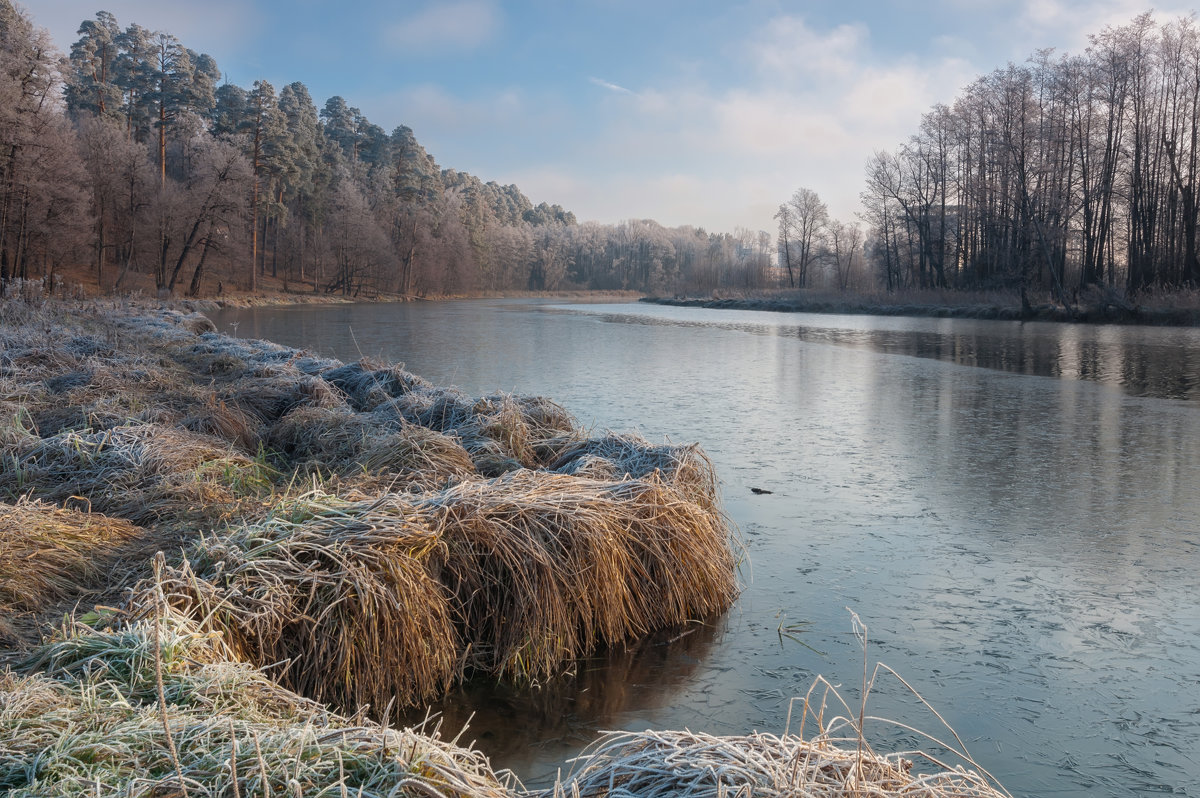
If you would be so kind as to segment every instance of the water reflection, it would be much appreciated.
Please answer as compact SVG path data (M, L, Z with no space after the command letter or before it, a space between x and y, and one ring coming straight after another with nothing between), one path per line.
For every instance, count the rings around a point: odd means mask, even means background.
M871 441L872 463L853 464L858 479L881 485L876 495L881 507L901 508L905 497L919 497L923 505L913 521L897 524L883 513L857 515L876 538L860 542L854 560L875 563L876 585L861 594L884 634L879 644L886 659L906 672L933 673L953 726L1004 742L1005 769L1024 765L1033 779L1007 781L1036 795L1063 790L1061 783L1039 773L1048 757L1094 795L1110 784L1132 793L1168 791L1200 780L1200 768L1192 753L1200 737L1200 662L1194 642L1200 634L1195 490L1200 483L1200 442L1195 411L1177 404L1140 402L1084 383L983 379L955 368L918 368L890 359L866 358L842 367L842 380L861 386L858 394L841 393L842 417L858 427L852 438ZM1112 721L1115 714L1138 718L1137 724ZM1174 731L1166 736L1151 718Z
M765 335L783 335L807 342L844 346L888 354L928 358L960 365L1035 376L1087 380L1119 386L1131 395L1183 399L1200 399L1200 330L1189 328L1166 328L995 321L760 313L726 311L727 319L695 318L681 314L653 315L625 305L620 312L606 315L609 322L675 326L718 327ZM728 316L757 316L757 320L731 320Z
M593 740L599 731L617 728L644 728L650 715L673 700L681 688L693 679L700 663L708 657L715 640L724 632L724 619L718 618L662 631L640 641L617 647L579 663L573 673L543 686L523 687L480 681L466 683L427 710L441 717L443 734L468 727L463 741L474 741L493 761L522 775L527 787L549 786L561 764ZM421 723L427 711L411 712L402 720L411 724Z
M532 692L470 687L442 708L458 723L473 709L472 731L503 765L528 778L554 771L596 728L658 726L734 734L783 731L789 703L821 672L855 701L863 654L848 625L847 606L871 626L869 657L891 664L922 691L970 744L974 755L1016 795L1200 794L1200 423L1196 377L1199 331L953 320L810 316L639 306L557 307L527 302L489 302L257 311L216 318L219 328L304 346L347 360L367 353L402 362L427 378L480 394L499 388L548 395L562 402L586 423L703 443L724 481L725 506L744 536L751 560L745 591L717 631L663 648L641 647L559 689ZM903 689L891 683L872 694L872 711L930 729L938 722ZM803 645L777 635L781 620L806 621ZM881 746L912 744L905 732L877 728Z
M448 367L455 383L492 370L497 362L534 361L559 347L551 338L559 329L547 320L553 313L582 316L593 322L703 330L723 329L882 353L932 359L959 365L1019 374L1096 382L1120 387L1129 395L1200 401L1200 333L1198 329L979 320L854 316L726 311L627 304L621 305L560 306L523 300L486 302L415 303L235 310L212 314L222 331L317 349L345 360L377 355L384 351L455 352L455 363L437 360L421 373L431 377ZM500 314L514 336L498 338L488 325ZM589 345L577 341L585 358L605 343L598 337ZM517 387L502 381L485 389ZM527 313L530 306L540 307L541 313ZM442 320L431 326L427 322L435 316Z

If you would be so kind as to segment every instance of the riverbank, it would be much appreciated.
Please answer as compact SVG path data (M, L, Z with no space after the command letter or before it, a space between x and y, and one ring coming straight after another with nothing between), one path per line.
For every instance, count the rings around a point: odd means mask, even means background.
M125 537L184 547L186 560L167 565L182 570L173 601L242 639L248 658L259 666L295 659L301 642L284 630L289 615L318 611L312 605L273 608L279 628L252 628L264 610L261 599L237 617L230 592L264 590L265 581L293 580L298 590L314 576L298 565L290 572L261 573L249 553L263 540L273 540L274 567L287 549L307 562L314 552L334 545L362 567L343 585L422 619L420 628L359 630L365 637L396 636L392 668L373 667L404 680L427 666L431 674L403 682L370 687L363 673L347 676L342 687L325 687L326 639L312 629L303 645L313 647L303 665L294 662L280 671L297 684L309 682L306 669L322 677L311 680L334 692L352 709L385 696L407 706L422 701L471 672L524 681L556 676L568 663L601 647L722 611L736 594L731 532L719 505L713 465L698 446L654 445L634 435L592 435L551 399L500 393L474 397L433 384L399 367L370 361L344 363L262 341L234 339L216 333L211 321L200 314L157 308L11 303L5 307L1 492L30 502L27 511L52 505L138 526ZM347 640L335 657L342 666L365 655L366 640ZM394 551L358 528L388 529ZM194 541L195 533L224 526L222 541ZM575 560L610 562L610 569L583 568ZM503 627L495 625L496 611L512 606ZM365 604L358 625L374 614ZM567 546L545 539L549 529Z
M633 300L643 296L643 292L630 290L613 290L597 291L578 289L543 291L478 290L455 294L430 296L394 293L370 290L347 295L319 290L310 282L302 283L260 274L257 288L253 292L233 285L209 286L207 290L194 297L178 294L168 297L159 297L150 275L129 272L116 289L99 285L92 268L66 267L44 279L10 281L5 287L7 293L30 302L48 298L63 300L111 302L130 302L138 304L167 303L184 310L204 312L224 308L243 308L288 305L328 305L332 304L447 301L459 299L524 298L560 299L580 303L598 303Z
M1149 295L1136 305L1099 291L1087 293L1070 307L1044 300L1023 305L1020 295L994 292L916 291L863 295L814 291L749 293L730 296L694 297L644 297L640 301L654 304L700 308L824 314L865 315L1103 324L1137 324L1163 326L1200 326L1200 295L1195 292L1178 292L1161 296Z
M385 363L343 363L265 342L221 337L203 315L147 305L7 301L0 317L0 655L10 668L0 676L0 784L14 794L252 794L357 790L384 795L394 788L462 795L518 794L521 788L471 748L443 743L429 730L389 731L390 707L419 705L466 677L529 683L557 678L590 652L722 611L736 595L736 550L720 506L712 464L696 445L654 445L634 435L593 435L550 399L504 394L470 397ZM784 776L854 783L866 767L899 784L908 777L904 759L866 756L850 761L824 731L812 738L717 740L732 756L747 746L773 753L777 766L724 783L697 749L695 783L709 779L714 792L747 784L759 792ZM633 735L587 758L585 796L643 777L645 738ZM799 749L820 766L802 774L793 760Z

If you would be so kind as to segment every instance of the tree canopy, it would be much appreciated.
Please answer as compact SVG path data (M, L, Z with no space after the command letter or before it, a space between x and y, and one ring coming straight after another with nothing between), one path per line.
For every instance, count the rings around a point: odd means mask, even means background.
M1079 289L1098 285L1132 294L1154 287L1169 289L1200 284L1200 261L1197 256L1197 189L1200 174L1200 31L1191 17L1158 24L1148 12L1124 25L1102 29L1081 55L1039 51L1022 64L1011 63L971 82L951 104L934 106L923 116L919 130L894 152L877 152L870 158L863 200L871 230L870 250L888 287L1032 287L1053 291L1066 304Z
M57 58L45 34L7 0L0 2L0 280L50 278L68 264L91 263L103 288L120 289L131 274L151 274L159 292L211 293L224 286L255 290L266 275L300 288L353 295L380 292L426 295L481 290L584 288L659 291L756 284L769 269L770 248L754 235L707 234L692 228L666 229L652 221L632 220L615 225L579 224L574 214L558 204L534 203L518 188L439 166L406 125L387 133L340 95L318 107L304 83L292 82L279 89L262 79L245 88L224 81L213 57L190 49L171 34L120 22L108 11L82 22L67 59Z

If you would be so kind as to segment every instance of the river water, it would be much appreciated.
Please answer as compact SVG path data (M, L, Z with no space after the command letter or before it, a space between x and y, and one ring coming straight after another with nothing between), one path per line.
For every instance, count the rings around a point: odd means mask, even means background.
M1118 796L1164 794L1200 796L1200 330L723 311L638 305L565 305L527 299L255 309L212 314L221 331L306 348L348 361L365 355L402 363L418 375L480 395L497 389L553 397L590 427L638 431L653 441L702 442L723 480L724 503L747 548L743 594L726 616L681 635L678 630L581 664L577 676L534 690L468 685L437 708L454 731L474 714L465 736L531 784L542 784L602 729L687 728L722 734L784 731L790 699L805 694L817 673L836 685L857 713L864 654L849 611L867 625L867 660L884 662L907 680L959 733L976 760L1017 796ZM894 678L883 676L870 695L867 711L947 738L937 719ZM925 745L909 733L868 720L866 734L882 750Z

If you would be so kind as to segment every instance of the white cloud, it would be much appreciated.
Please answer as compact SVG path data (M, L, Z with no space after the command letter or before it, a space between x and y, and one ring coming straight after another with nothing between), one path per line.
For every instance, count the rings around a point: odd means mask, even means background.
M741 78L718 85L709 84L714 75L683 68L675 75L642 75L648 87L636 91L596 76L587 80L605 90L584 120L568 99L519 91L464 100L432 85L408 90L390 99L440 162L503 182L516 182L533 200L563 203L582 219L654 218L667 225L691 224L729 232L735 227L774 230L773 210L800 185L817 190L835 217L851 222L859 210L865 163L874 150L895 148L917 130L921 115L937 102L950 102L980 69L962 59L958 46L900 58L879 54L869 31L862 25L838 25L823 30L796 16L782 16L766 22L742 40L730 43L722 71ZM488 161L476 161L480 130L490 131ZM537 154L515 151L507 142L528 141Z
M875 52L869 31L862 25L842 25L823 31L792 15L771 20L747 39L731 46L730 53L742 53L749 77L730 87L714 88L695 77L633 93L632 101L608 105L605 125L580 162L593 162L596 179L576 196L559 199L585 218L655 217L665 224L690 223L725 231L737 226L773 230L773 209L800 185L816 190L839 218L851 221L858 210L865 162L874 150L894 148L916 131L921 115L937 102L949 102L977 70L959 58L934 52L923 58L886 59Z
M481 98L468 100L449 94L438 85L426 84L414 86L369 103L374 106L389 106L403 109L403 114L410 126L419 125L424 128L443 128L449 130L466 128L477 129L486 129L490 126L506 124L528 113L528 103L518 90L511 89ZM384 111L380 116L392 116Z
M799 82L845 78L856 70L855 54L861 53L869 37L868 29L861 23L839 25L829 32L821 33L811 28L802 17L782 16L771 20L750 45L762 74L773 82Z
M617 93L626 94L630 94L634 93L630 89L608 81L595 77L590 77L588 81L595 85Z
M386 29L384 39L389 46L422 52L441 51L448 49L471 50L491 40L499 31L502 25L502 18L499 9L490 0L461 0L457 2L432 4Z
M1089 37L1105 28L1126 25L1141 13L1151 10L1144 0L1020 0L1016 19L1018 27L1025 35L1024 39L1029 49L1052 46L1061 51L1074 53L1083 51L1089 43ZM1192 14L1194 9L1188 5L1157 5L1153 10L1155 19L1161 22Z
M252 4L239 0L210 0L205 4L204 13L198 13L191 5L157 0L123 0L115 12L118 23L122 28L134 23L151 30L160 31L173 35L188 47L217 56L219 62L230 57L253 41L264 21L262 13ZM47 28L61 52L66 53L78 38L77 31L82 21L95 18L98 6L105 8L111 7L91 0L38 0L25 5L37 26ZM235 26L229 23L230 19L239 20Z

